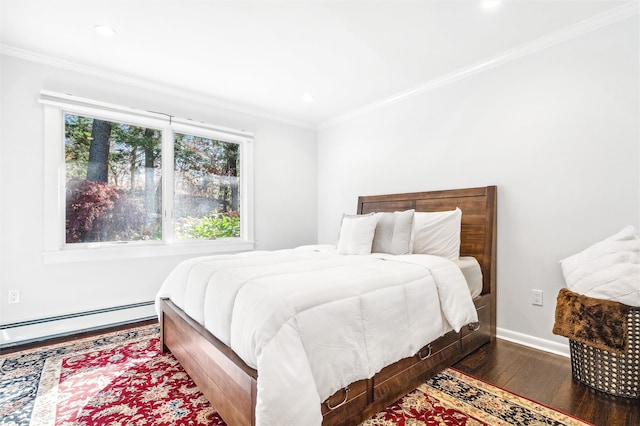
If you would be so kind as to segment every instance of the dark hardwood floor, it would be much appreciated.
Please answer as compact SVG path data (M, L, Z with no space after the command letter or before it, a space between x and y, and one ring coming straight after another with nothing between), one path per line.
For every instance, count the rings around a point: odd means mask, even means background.
M456 364L454 368L502 388L599 426L640 426L640 399L617 398L595 391L572 378L570 359L497 339L494 343L486 345Z

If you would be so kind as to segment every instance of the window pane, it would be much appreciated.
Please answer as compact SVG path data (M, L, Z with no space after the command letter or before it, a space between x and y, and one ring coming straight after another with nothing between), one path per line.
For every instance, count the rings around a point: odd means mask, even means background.
M240 237L239 179L240 175L238 144L221 141L185 134L175 133L174 145L175 173L175 210L176 214L175 233L177 239L210 239L228 237Z
M66 211L66 243L135 241L140 240L162 240L161 200L161 130L153 129L69 114L65 114Z

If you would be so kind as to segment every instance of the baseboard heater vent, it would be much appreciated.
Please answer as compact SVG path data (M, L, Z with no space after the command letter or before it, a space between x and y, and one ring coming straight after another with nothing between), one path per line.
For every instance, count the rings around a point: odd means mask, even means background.
M0 325L0 350L19 345L70 335L149 319L153 319L156 315L153 301L147 301L137 303L62 315L18 322Z

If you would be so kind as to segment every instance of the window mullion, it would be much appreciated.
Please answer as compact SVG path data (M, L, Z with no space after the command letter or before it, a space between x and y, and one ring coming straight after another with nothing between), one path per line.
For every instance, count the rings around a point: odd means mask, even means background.
M172 127L164 127L162 135L162 156L163 160L162 165L162 193L163 215L163 240L167 243L173 242L175 238L175 229L174 186L174 135Z
M253 179L253 145L251 140L247 140L241 147L241 177L240 181L241 197L241 210L243 216L241 222L241 235L244 240L249 241L253 241L254 237L253 208L253 188L254 184Z

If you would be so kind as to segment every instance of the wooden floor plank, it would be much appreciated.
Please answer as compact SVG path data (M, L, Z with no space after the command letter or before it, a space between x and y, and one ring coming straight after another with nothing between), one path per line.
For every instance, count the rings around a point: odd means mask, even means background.
M640 400L614 397L595 391L572 378L570 359L498 339L492 343L484 346L454 366L461 371L515 393L599 426L640 426Z

